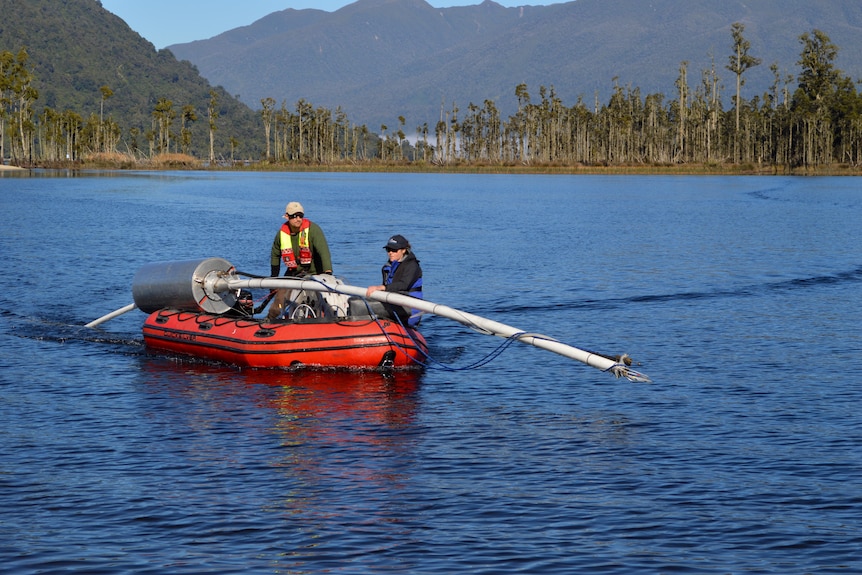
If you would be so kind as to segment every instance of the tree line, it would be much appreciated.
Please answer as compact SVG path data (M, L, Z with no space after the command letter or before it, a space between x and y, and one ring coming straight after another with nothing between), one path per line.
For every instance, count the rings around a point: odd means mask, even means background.
M121 154L121 144L125 144L123 151L137 157L171 152L190 153L192 138L191 124L199 119L193 105L183 105L180 111L180 128L176 131L177 112L171 99L160 98L151 113L151 128L143 132L137 128L130 128L124 141L121 127L110 114L105 118L105 104L115 94L108 85L99 87L99 113L91 112L86 118L74 110L68 109L60 111L46 106L38 115L34 106L40 94L33 86L33 76L27 65L29 56L25 47L15 53L0 50L0 158L10 158L13 164L24 165L65 162L78 162L84 158L96 154ZM209 135L209 160L214 159L214 133L217 128L218 108L218 96L215 90L211 90L207 112Z
M485 100L481 106L471 102L463 113L454 103L430 130L427 122L417 126L413 143L408 142L405 117L399 115L396 129L382 124L378 133L351 123L340 106L335 111L301 100L291 109L269 97L261 100L260 120L265 162L327 164L343 162L408 161L439 164L602 165L747 164L789 168L825 166L836 164L859 166L862 140L862 100L852 80L835 67L838 49L820 29L800 35L799 76L781 75L776 64L770 66L774 81L767 92L746 101L741 95L746 72L762 62L752 54L741 22L731 26L732 51L724 67L734 76L733 108L724 110L717 65L703 71L692 89L687 62L681 62L673 99L666 101L663 93L642 95L639 89L615 83L608 103L586 102L581 98L567 107L552 87L539 86L538 99L530 95L527 84L516 85L517 111L504 119L493 100ZM160 98L151 113L151 129L142 132L134 127L125 134L104 108L114 93L109 86L101 86L99 111L84 117L75 111L46 109L36 115L34 106L38 96L27 68L27 54L24 48L17 54L0 51L0 156L20 165L82 160L93 154L129 153L140 158L169 153L194 154L215 163L214 145L219 119L217 92L210 90L205 143L193 141L198 112L192 105L177 106L169 99ZM230 137L231 159L241 143Z
M811 167L841 163L858 166L862 149L862 101L852 80L835 67L838 49L821 30L801 35L800 71L795 89L791 91L792 76L780 76L777 65L771 65L774 81L768 92L747 101L740 96L745 72L761 61L752 56L742 23L732 25L733 51L725 67L734 74L736 90L731 111L722 109L721 86L715 65L701 73L700 83L691 89L686 61L680 64L675 99L665 104L663 94L642 95L638 89L615 84L607 105L589 104L580 99L572 107L565 107L552 88L539 87L539 101L533 101L524 83L516 87L517 113L503 121L493 101L485 100L483 107L471 104L460 122L454 107L447 121L437 123L435 155L442 161L471 161L608 165L637 164L728 163L794 167Z

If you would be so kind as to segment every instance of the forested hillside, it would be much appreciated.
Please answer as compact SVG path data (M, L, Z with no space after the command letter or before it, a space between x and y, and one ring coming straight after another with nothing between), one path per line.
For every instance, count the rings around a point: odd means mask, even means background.
M98 139L100 147L112 142L123 152L135 148L146 155L159 149L159 132L163 132L162 151L186 151L204 159L209 155L209 122L207 111L214 106L214 146L217 156L226 157L233 152L241 157L259 157L262 146L259 116L220 87L213 87L189 62L180 62L167 50L156 51L152 44L133 31L119 18L104 9L97 0L0 0L0 51L14 54L13 62L8 58L0 65L8 82L10 69L23 53L24 66L31 76L27 98L31 103L34 125L42 116L44 130L53 124L65 130L75 123L82 130L101 122L104 133ZM2 86L4 96L8 101L13 86ZM10 105L4 110L9 113L15 107Z

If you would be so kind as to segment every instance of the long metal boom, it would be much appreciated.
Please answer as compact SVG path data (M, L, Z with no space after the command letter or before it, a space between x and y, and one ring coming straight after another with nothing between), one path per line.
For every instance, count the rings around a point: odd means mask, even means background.
M374 292L367 298L395 305L404 306L451 319L464 325L498 337L515 339L520 342L538 347L581 362L587 365L636 382L651 382L649 377L630 368L622 358L618 359L577 348L540 334L530 333L502 323L444 305L396 293L381 291ZM206 279L211 285L203 288L208 293L219 293L227 290L248 289L297 289L321 292L334 292L366 298L366 292L366 288L328 282L323 279L277 278L260 278L242 279L232 273L228 275L215 278L211 276Z

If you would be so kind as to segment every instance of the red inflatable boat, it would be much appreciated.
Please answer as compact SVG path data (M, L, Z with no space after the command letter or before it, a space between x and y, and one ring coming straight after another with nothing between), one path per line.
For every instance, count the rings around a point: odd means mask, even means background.
M423 364L427 353L426 342L419 332L402 324L396 317L392 306L339 292L344 282L332 276L312 276L304 280L275 278L276 285L293 285L294 289L279 289L286 302L278 319L255 318L253 301L244 306L239 295L253 296L249 291L225 287L225 279L235 277L233 267L220 257L201 260L149 264L138 271L133 282L133 294L137 308L149 314L143 326L144 342L149 349L185 355L246 367L266 368L307 366L364 369L418 367Z

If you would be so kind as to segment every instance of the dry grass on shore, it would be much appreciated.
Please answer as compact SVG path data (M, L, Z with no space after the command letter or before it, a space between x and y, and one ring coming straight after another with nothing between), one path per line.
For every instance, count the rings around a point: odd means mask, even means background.
M747 164L712 163L600 165L545 163L502 163L494 164L485 162L440 164L420 161L347 161L327 163L247 161L223 161L214 165L186 154L175 153L159 154L149 158L121 153L98 153L86 155L80 162L51 162L32 167L64 169L149 170L200 170L312 172L451 173L498 174L557 174L632 175L782 175L805 176L862 176L862 167L846 164L813 167L796 167Z
M136 157L131 154L113 153L98 153L86 156L83 160L83 165L88 168L121 169L199 169L202 165L201 161L187 154L173 153L159 154L149 158Z

